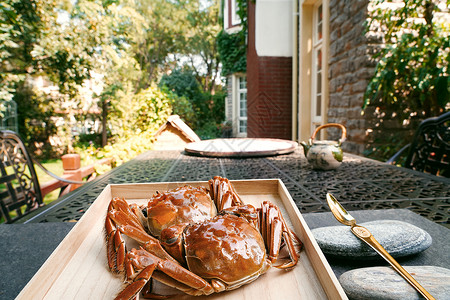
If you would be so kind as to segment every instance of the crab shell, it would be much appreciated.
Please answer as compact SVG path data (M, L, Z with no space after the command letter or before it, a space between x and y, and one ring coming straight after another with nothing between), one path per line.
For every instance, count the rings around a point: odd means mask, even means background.
M184 186L162 193L160 193L152 197L148 203L147 213L148 225L148 229L153 236L161 237L161 233L164 229L182 224L186 224L200 222L204 221L213 217L217 214L216 207L205 187L201 187Z
M263 238L257 229L244 218L229 214L219 215L209 220L188 226L184 234L184 246L187 264L190 270L203 278L210 279L218 279L225 283L228 290L236 288L257 278L260 274L265 273L270 266L270 264L266 258L266 251Z
M270 263L266 258L266 251L264 241L259 231L245 218L230 214L217 215L216 207L207 190L203 187L196 188L189 186L184 186L173 190L155 195L148 203L147 213L149 232L158 237L165 250L174 258L183 265L187 266L189 270L203 278L219 280L219 285L225 284L227 290L233 289L252 281L270 268Z

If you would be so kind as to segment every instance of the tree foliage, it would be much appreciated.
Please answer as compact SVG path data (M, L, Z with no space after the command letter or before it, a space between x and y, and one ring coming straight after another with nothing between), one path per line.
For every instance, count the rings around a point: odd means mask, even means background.
M211 123L220 124L224 119L224 107L225 95L223 90L216 90L215 96L203 91L201 86L196 79L195 72L187 67L183 69L176 69L172 72L163 76L159 84L161 88L166 89L183 98L187 99L191 105L193 110L195 113L195 118L191 118L185 119L190 126L195 130L201 129L206 125L210 125Z
M51 27L50 25L54 20L54 16L49 14L56 2L52 1L10 0L0 2L0 101L7 101L16 100L19 112L18 118L19 130L24 138L28 141L31 148L48 145L42 142L42 138L56 133L56 126L46 122L55 110L50 100L41 93L34 93L32 82L32 78L40 72L40 61L34 58L33 51Z
M21 3L19 0L15 1L4 1L0 2L0 8L1 12L0 17L0 100L8 101L13 99L17 83L24 80L26 72L26 67L31 61L30 49L37 38L41 22L40 17L32 7L32 2Z
M139 1L130 1L128 4L142 17L141 30L137 31L130 38L131 51L143 72L140 81L140 88L148 88L152 82L156 82L159 76L166 70L169 53L176 53L182 43L181 37L183 36L183 22L185 22L185 13L181 8L179 1L151 0L141 0Z
M131 122L134 111L128 108L140 106L140 92L151 90L164 74L185 64L195 71L195 79L204 91L214 94L219 63L214 38L218 31L217 23L218 6L216 1L180 0L171 1L159 0L80 0L76 1L62 0L5 0L0 3L1 14L0 21L0 100L8 101L14 100L18 103L20 132L30 145L35 144L37 148L43 145L55 146L49 141L72 142L71 131L75 122L102 120L105 138L117 140L118 136L136 130ZM194 121L192 103L183 98L172 96L170 92L164 95L170 99L171 110ZM211 96L203 98L206 106L210 106ZM45 84L36 88L36 83L40 77ZM154 106L143 107L152 111Z
M386 160L394 154L402 147L411 141L412 136L421 120L438 115L450 108L450 96L449 92L450 82L449 72L450 58L450 24L448 20L448 14L441 14L441 10L450 8L450 2L427 0L393 1L385 1L377 0L369 10L367 32L375 36L381 37L381 44L376 45L372 58L377 62L374 75L368 85L365 95L364 111L367 114L370 128L368 136L366 155L381 160Z
M187 26L185 38L185 46L181 52L183 56L188 59L185 64L194 72L201 87L204 92L215 93L219 73L220 61L216 41L216 37L220 30L219 17L219 1L214 1L207 7L200 7L200 3L207 3L206 1L202 2L198 1L191 1L192 8L188 9L187 20Z
M438 115L449 108L450 100L450 69L450 25L447 21L439 19L438 14L445 3L429 0L422 0L404 1L400 7L391 8L383 5L384 1L375 1L375 9L369 12L370 21L368 27L373 29L376 25L384 34L384 47L378 52L374 54L373 58L378 61L375 74L368 86L365 96L365 108L370 104L381 105L398 113L401 120L407 120L417 114L424 118ZM450 3L447 1L447 9L450 8Z

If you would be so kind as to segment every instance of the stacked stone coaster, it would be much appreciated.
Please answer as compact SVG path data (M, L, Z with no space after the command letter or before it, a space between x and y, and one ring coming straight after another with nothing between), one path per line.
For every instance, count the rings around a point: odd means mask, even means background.
M350 300L358 300L362 299L369 300L381 300L385 299L396 300L403 300L405 299L412 300L424 298L402 277L392 267L370 267L351 270L346 272L340 276L339 281ZM403 266L435 299L446 300L450 300L450 270L445 268L432 266Z
M378 241L394 258L417 254L427 249L432 244L432 238L427 232L411 224L405 222L393 220L380 220L358 224L367 228ZM325 255L340 258L346 258L367 260L374 259L383 259L376 252L352 233L349 226L341 225L337 226L332 226L313 229L312 232L321 249Z

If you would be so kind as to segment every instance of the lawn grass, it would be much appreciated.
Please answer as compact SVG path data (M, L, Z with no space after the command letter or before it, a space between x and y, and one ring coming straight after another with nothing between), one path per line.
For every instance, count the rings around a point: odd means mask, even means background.
M48 160L40 163L45 167L45 168L56 175L60 176L63 174L64 170L63 171L62 161L59 159L51 159L53 160ZM35 164L35 168L38 179L40 184L53 180L54 178L47 174L40 168L36 165ZM58 199L60 190L58 189L54 191L53 191L45 196L43 200L46 205L52 202L57 199Z
M44 166L44 167L53 173L59 176L61 176L62 175L64 170L63 171L62 161L59 159L51 159L53 160L48 160L40 163ZM51 180L54 179L54 178L44 172L42 169L35 165L35 169L40 183L46 182Z

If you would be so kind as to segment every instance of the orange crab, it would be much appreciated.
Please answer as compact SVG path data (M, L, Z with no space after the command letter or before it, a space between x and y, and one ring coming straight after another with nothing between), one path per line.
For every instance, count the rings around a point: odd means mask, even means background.
M267 271L277 259L281 246L286 245L290 257L290 261L275 267L283 269L291 269L297 264L301 247L301 243L297 236L289 229L278 207L266 200L257 210L253 206L244 204L227 178L215 177L209 181L209 188L185 186L154 195L149 201L147 207L139 207L135 205L128 205L124 199L116 198L112 200L109 206L105 223L108 263L111 271L126 274L128 285L118 294L116 299L133 299L147 284L151 278L191 295L207 295L217 292L234 289L251 282ZM135 240L141 245L140 249L133 249L127 252L122 234ZM160 297L147 291L149 297Z

